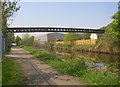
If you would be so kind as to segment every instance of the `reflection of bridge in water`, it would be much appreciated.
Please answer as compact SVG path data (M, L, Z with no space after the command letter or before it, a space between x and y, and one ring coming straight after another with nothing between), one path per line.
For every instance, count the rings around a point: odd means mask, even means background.
M7 31L10 32L17 33L21 32L19 33L24 32L74 32L87 33L100 33L101 34L105 32L104 30L93 29L81 28L65 28L51 27L8 27Z

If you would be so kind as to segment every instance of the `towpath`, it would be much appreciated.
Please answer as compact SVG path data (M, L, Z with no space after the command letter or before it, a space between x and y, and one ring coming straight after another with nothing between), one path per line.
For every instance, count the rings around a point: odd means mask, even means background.
M64 75L63 75L59 73L55 70L53 69L48 65L41 61L37 59L33 56L27 51L21 48L14 46L13 46L9 55L6 56L10 56L8 57L13 58L16 62L20 64L23 72L24 74L24 85L47 85L51 86L56 85L84 85L83 83L79 83L81 82L76 79L70 76Z

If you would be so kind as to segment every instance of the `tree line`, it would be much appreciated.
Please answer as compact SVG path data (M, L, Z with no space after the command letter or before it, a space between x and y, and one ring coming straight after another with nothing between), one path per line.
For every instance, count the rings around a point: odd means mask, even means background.
M117 10L119 11L115 13L112 17L113 21L109 24L107 26L100 28L103 30L105 30L105 32L98 42L99 43L95 46L98 48L99 48L103 49L101 48L108 49L110 51L119 51L120 43L120 10ZM117 7L120 8L120 6Z
M22 37L22 38L18 36L16 37L15 41L17 46L33 46L34 42L34 36L30 36L29 34L24 34Z

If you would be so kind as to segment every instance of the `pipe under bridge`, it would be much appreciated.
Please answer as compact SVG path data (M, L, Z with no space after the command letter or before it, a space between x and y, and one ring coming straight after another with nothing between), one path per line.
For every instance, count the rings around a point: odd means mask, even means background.
M78 32L83 33L100 33L101 34L105 32L104 30L93 29L83 28L65 28L51 27L8 27L7 32L18 33L31 32L76 32L80 33Z

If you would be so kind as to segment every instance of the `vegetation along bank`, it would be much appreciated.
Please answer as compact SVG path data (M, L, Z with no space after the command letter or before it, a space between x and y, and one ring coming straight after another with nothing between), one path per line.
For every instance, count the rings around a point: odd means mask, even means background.
M110 71L110 69L106 71L107 70L98 71L100 70L96 69L94 70L86 66L85 65L85 61L81 58L72 58L71 60L63 61L62 61L55 57L51 55L48 51L38 50L36 48L24 46L23 48L28 51L32 53L35 57L43 61L54 68L55 69L60 72L64 74L74 76L90 84L103 85L118 85L118 73L117 75L118 70L116 67L114 71ZM117 64L114 66L117 67Z

